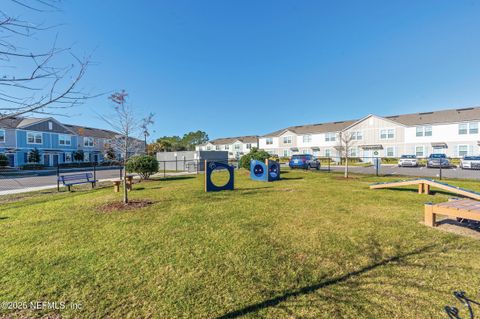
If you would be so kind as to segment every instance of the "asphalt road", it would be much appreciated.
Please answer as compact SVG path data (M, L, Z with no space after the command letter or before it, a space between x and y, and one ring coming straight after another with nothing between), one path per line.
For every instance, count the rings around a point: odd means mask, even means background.
M440 170L437 168L415 167L404 167L390 166L382 165L379 171L379 175L401 175L410 176L423 177L440 178ZM460 168L451 168L447 169L442 169L442 178L457 178L480 179L480 170L464 170ZM375 174L375 167L361 167L351 166L348 171L361 174ZM344 167L331 167L331 171L344 171ZM323 166L322 169L326 169Z
M5 194L18 192L22 190L26 191L43 189L47 188L51 188L52 185L56 187L57 179L56 175L42 176L18 176L2 177L0 174L0 195ZM119 178L120 174L119 169L113 169L111 170L100 170L96 172L96 176L97 180L105 180ZM80 173L78 172L71 172L67 173L61 173L66 175L71 174Z

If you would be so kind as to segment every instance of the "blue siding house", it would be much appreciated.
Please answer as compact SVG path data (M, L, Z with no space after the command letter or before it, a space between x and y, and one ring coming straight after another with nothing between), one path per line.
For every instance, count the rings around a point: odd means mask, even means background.
M35 118L15 117L0 120L0 154L5 154L9 161L10 167L16 167L28 164L29 153L36 148L39 151L41 159L40 164L47 166L55 166L62 163L68 163L75 162L74 157L75 152L82 150L85 162L100 162L104 161L104 155L109 141L115 138L117 133L107 130L99 129L63 124L52 118Z

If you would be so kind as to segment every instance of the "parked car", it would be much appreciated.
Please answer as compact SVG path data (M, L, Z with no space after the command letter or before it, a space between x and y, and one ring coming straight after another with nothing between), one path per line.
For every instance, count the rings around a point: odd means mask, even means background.
M309 169L314 168L318 170L319 170L321 165L319 160L315 157L309 154L300 154L298 155L294 155L290 158L289 162L289 166L291 169L298 168Z
M445 154L430 154L430 155L427 159L427 167L430 168L441 168L439 167L445 168L449 168L450 166L450 162Z
M419 164L416 155L402 155L398 163L398 167L417 167Z
M463 169L480 169L480 156L466 156L460 160L460 167Z

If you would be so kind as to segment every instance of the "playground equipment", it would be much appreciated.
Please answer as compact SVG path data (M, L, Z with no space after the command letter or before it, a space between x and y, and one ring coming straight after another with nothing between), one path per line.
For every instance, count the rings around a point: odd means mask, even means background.
M233 190L234 188L234 167L225 163L213 161L209 162L208 160L205 160L205 191L208 192L214 191ZM229 180L225 185L221 186L216 185L211 181L211 176L214 170L221 170L223 169L227 170L229 174Z
M455 194L477 200L480 200L480 193L458 187L431 179L420 178L418 179L406 180L390 182L378 183L370 185L370 189L392 188L411 185L418 185L418 194L430 194L430 188L433 187Z
M464 199L460 200L450 200L446 202L434 205L430 203L425 204L425 223L427 226L436 227L436 215L444 215L464 219L472 220L476 221L480 221L480 202L469 199Z
M265 163L257 160L251 160L250 169L250 179L258 181L265 181L269 182L281 179L280 178L280 164L276 161L269 160L267 159Z

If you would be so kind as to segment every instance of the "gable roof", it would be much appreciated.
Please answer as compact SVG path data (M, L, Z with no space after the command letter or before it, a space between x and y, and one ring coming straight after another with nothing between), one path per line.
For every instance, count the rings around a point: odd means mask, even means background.
M214 145L222 145L236 143L234 142L239 141L243 143L257 143L259 137L255 135L256 136L245 136L235 137L223 138L219 138L212 140L208 142Z
M296 134L302 135L303 134L313 134L342 131L342 130L356 122L358 120L350 120L346 121L340 121L324 123L321 123L306 125L293 126L270 133L261 137L276 137L282 135L286 131L290 131Z
M400 123L400 124L412 126L419 125L431 124L450 123L462 122L476 120L480 120L480 107L466 107L468 108L450 109L430 112L426 112L407 114L401 115L385 116L384 118Z
M68 124L65 124L65 126L77 134L77 135L87 137L102 138L109 139L113 138L119 134L109 130L107 130L80 126Z

